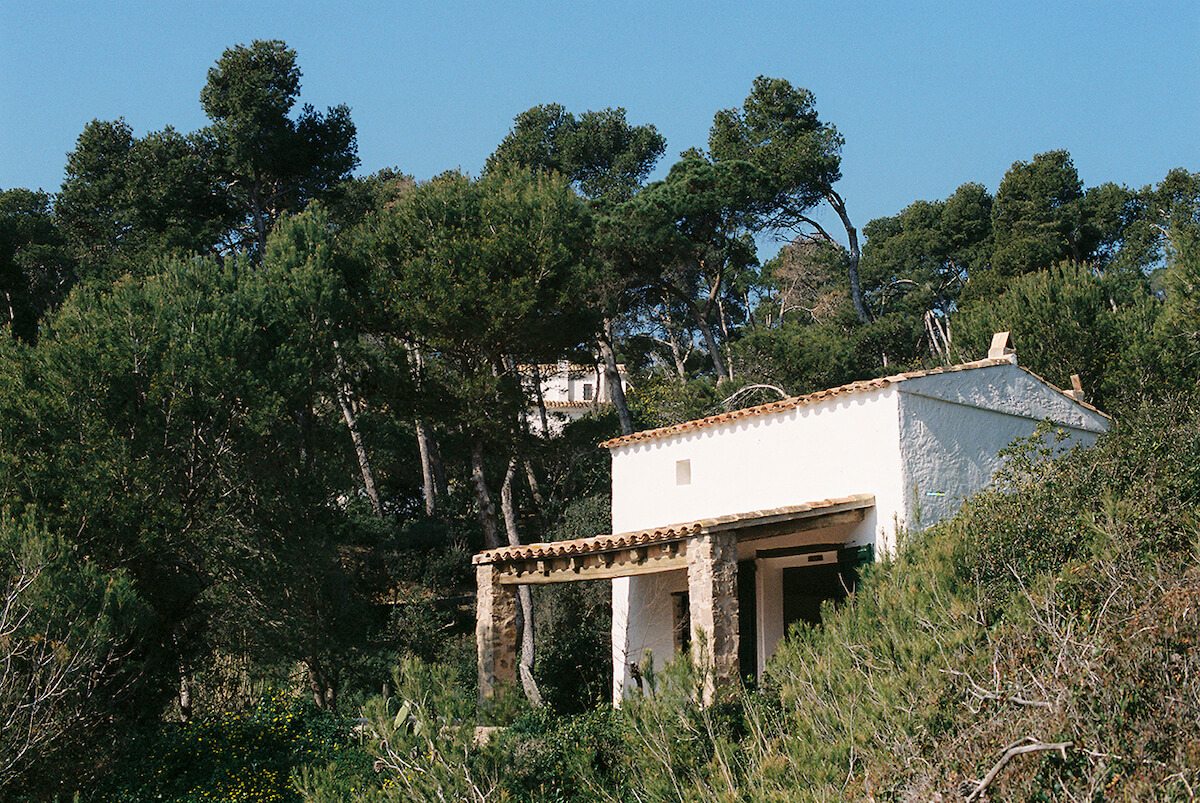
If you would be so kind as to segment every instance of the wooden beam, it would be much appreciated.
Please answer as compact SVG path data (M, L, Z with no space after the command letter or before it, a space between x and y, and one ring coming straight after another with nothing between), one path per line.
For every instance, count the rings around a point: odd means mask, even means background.
M793 535L811 531L849 524L856 524L865 520L866 508L860 508L782 522L744 527L737 531L738 542L742 542L780 536Z
M874 507L876 498L872 495L861 495L857 498L836 504L814 508L804 511L789 511L760 515L751 518L741 517L731 517L726 520L719 519L703 523L702 528L703 532L717 532L731 529L739 531L739 540L743 531L752 528L786 523L817 522L832 515L848 511L865 510ZM815 523L805 528L829 526L822 523Z

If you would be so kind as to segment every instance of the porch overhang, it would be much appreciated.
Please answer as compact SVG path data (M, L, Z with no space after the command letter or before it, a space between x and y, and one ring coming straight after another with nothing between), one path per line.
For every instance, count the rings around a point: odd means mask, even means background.
M475 566L492 566L500 585L543 584L630 576L687 568L689 540L697 536L731 532L739 542L792 534L861 522L876 502L873 494L854 494L848 496L819 500L781 508L761 510L700 520L659 528L579 539L506 547L482 552L472 557Z

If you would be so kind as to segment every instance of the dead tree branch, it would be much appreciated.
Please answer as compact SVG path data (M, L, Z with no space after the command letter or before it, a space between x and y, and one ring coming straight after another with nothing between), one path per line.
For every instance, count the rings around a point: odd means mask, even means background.
M966 803L972 803L979 799L992 783L1004 767L1016 756L1033 752L1050 751L1058 751L1065 761L1066 750L1074 746L1074 742L1066 742L1046 743L1032 737L1026 737L1007 746L1001 758L966 797Z

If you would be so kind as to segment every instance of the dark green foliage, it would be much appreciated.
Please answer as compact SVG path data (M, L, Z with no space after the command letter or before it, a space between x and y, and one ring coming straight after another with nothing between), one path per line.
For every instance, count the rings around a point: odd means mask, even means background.
M852 382L921 367L925 342L921 320L909 314L897 313L878 317L868 324L788 324L775 328L756 328L739 340L733 351L740 381L772 384L792 395L800 395Z
M352 177L340 184L335 193L335 200L329 204L331 218L340 229L349 229L361 222L367 215L386 208L397 202L402 195L415 187L416 183L411 175L406 174L395 168L385 168L365 177Z
M248 46L239 45L226 50L210 72L201 96L201 105L213 124L204 132L215 141L218 172L228 189L227 199L240 216L238 246L262 252L274 223L284 212L300 212L312 199L325 199L358 165L355 128L346 105L333 106L323 114L306 104L295 121L288 116L298 97L300 73L295 52L279 40L255 41Z
M586 197L611 203L627 200L640 186L664 150L665 141L652 125L630 126L625 120L625 110L620 108L585 112L577 118L557 103L533 107L515 117L513 128L486 162L488 173L514 166L561 174Z
M153 698L153 679L145 676L149 664L138 643L151 615L124 571L105 571L94 563L80 560L65 540L46 530L32 511L14 518L6 507L0 510L0 644L4 659L0 680L0 796L33 791L40 794L70 790L70 784L84 782L89 767L102 760L101 745L114 737L114 717ZM59 760L74 771L55 771Z
M1136 402L1144 393L1153 398L1181 384L1179 374L1186 366L1172 366L1172 355L1163 351L1163 344L1154 344L1154 323L1161 305L1152 297L1144 280L1130 282L1126 276L1108 273L1099 275L1089 268L1065 262L1053 268L1024 276L1007 284L1002 294L970 306L952 318L954 342L963 357L985 353L993 331L1012 331L1012 341L1022 364L1060 387L1070 387L1070 376L1078 373L1091 401L1105 409Z
M807 325L788 325L775 329L757 328L739 340L735 349L735 365L740 376L752 382L774 385L794 396L840 385L863 377L863 367L859 365L853 340L842 327L828 324Z
M709 145L714 160L749 161L766 174L770 197L764 211L749 227L756 231L783 230L815 242L835 243L830 234L814 217L814 209L821 203L828 203L840 220L847 238L847 259L845 264L851 302L859 321L866 323L871 317L865 305L859 275L860 250L857 231L852 223L844 201L833 186L841 177L840 162L843 139L834 126L819 120L811 93L784 80L758 76L741 110L733 109L717 112L710 133Z
M0 321L9 325L11 334L27 343L36 342L40 319L61 301L75 281L75 263L69 256L65 238L52 214L49 195L19 188L0 192L0 314Z
M747 161L710 161L695 149L685 152L664 180L652 183L628 201L617 206L601 219L598 231L599 246L615 272L646 307L678 305L689 325L698 329L718 382L729 378L720 341L729 339L730 316L737 297L727 299L730 279L758 264L753 243L746 233L755 218L768 209L770 190L767 173Z
M1053 432L1015 446L995 489L974 497L960 516L971 533L968 558L975 581L1010 591L1013 581L1056 572L1071 560L1086 559L1097 547L1097 532L1109 518L1123 520L1129 556L1148 563L1160 555L1181 555L1192 546L1193 511L1200 500L1200 431L1193 401L1177 396L1166 403L1134 412L1117 423L1113 432L1087 453L1072 453L1054 462L1048 459L1056 453Z
M359 236L359 252L378 266L379 297L386 298L394 332L416 346L427 359L426 378L441 394L435 405L426 393L430 414L453 420L474 437L484 433L495 442L512 442L514 425L528 404L513 365L554 360L590 340L599 322L586 303L595 275L587 254L591 218L583 204L560 178L536 174L526 169L496 171L475 182L458 173L447 173L402 196L398 203L370 220Z
M611 464L606 450L599 448L598 444L621 434L614 410L608 410L597 416L587 416L568 424L560 437L533 443L533 456L541 470L544 502L541 518L544 525L541 540L555 540L586 537L609 530L611 475Z
M611 586L606 581L545 586L535 594L537 646L534 670L543 698L552 711L565 714L578 714L606 704L611 699L612 679L611 640Z
M695 379L683 384L668 378L653 378L642 381L630 400L631 413L644 429L667 426L719 413L722 396L713 382L706 378Z
M89 803L138 803L149 800L189 803L215 799L253 803L297 803L303 799L292 783L292 774L307 766L332 764L351 778L368 770L369 758L350 744L350 722L330 716L277 693L267 696L249 713L207 719L183 725L168 723L139 737L114 775L97 789L82 798Z
M1166 238L1166 265L1163 272L1167 291L1167 303L1161 331L1194 366L1200 357L1200 174L1191 174L1178 169L1167 176L1158 189L1156 201L1162 217L1167 221Z
M607 789L619 789L629 784L632 767L628 750L634 745L621 714L609 708L597 708L585 713L565 717L536 712L517 720L504 736L504 748L510 752L511 763L506 769L503 782L505 790L519 800L553 801L557 803L584 803L595 799L595 786Z
M1006 174L998 189L992 211L995 246L993 265L1004 276L1018 275L1050 266L1067 259L1082 262L1091 254L1093 238L1083 231L1089 216L1083 188L1067 151L1053 151L1036 155L1030 163L1016 162Z
M714 159L724 161L750 161L770 176L778 218L776 225L787 226L798 225L801 219L829 193L840 177L840 155L843 139L833 126L820 121L815 106L815 98L808 90L793 87L788 81L759 76L741 109L729 109L716 113L709 139L709 147Z
M384 610L386 624L377 637L379 646L386 647L388 657L411 655L427 662L454 660L461 645L473 633L474 619L471 594L474 581L470 560L472 554L482 547L473 528L462 521L419 518L400 528L365 553L376 573L362 587L373 589ZM375 666L376 678L386 677L391 666Z
M894 217L875 219L862 229L867 238L860 267L869 302L879 316L897 308L921 315L928 309L943 315L951 310L968 279L988 267L992 232L992 197L981 184L965 184L945 201L914 203Z
M201 134L182 135L170 127L138 139L123 118L113 122L93 121L85 127L67 161L65 181L55 201L55 211L83 276L111 280L124 273L145 274L153 270L156 261L171 255L213 252L236 219L236 211L219 191L219 177L212 164L216 157L216 143Z
M335 340L344 297L318 211L284 226L260 269L202 259L169 262L158 274L81 287L52 319L36 350L11 349L0 375L0 457L4 498L43 505L51 526L69 535L78 555L105 569L124 568L157 616L145 645L161 662L153 669L165 689L214 651L253 656L264 663L299 659L329 666L337 652L361 638L364 610L331 539L345 512L334 504L338 494L353 490L340 421L322 400L332 395Z
M329 199L357 165L355 129L344 104L321 113L306 105L295 120L288 116L298 97L300 73L294 52L281 41L260 41L228 49L210 72L200 100L213 125L186 136L169 127L138 139L124 120L91 122L85 127L67 161L66 177L54 207L82 274L111 280L124 273L146 274L165 256L246 249L260 261L273 224L286 212L299 213L313 199Z

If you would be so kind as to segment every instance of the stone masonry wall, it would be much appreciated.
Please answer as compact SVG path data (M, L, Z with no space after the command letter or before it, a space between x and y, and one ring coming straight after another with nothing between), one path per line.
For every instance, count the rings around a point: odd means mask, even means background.
M737 540L732 531L695 536L688 542L688 584L691 636L693 659L706 675L703 694L705 703L711 702L717 685L736 680L739 671L738 649Z
M478 658L478 700L481 708L493 697L516 682L517 654L516 601L515 586L500 584L497 568L491 564L477 564L476 631Z

